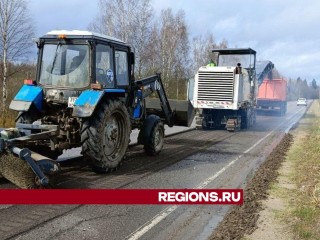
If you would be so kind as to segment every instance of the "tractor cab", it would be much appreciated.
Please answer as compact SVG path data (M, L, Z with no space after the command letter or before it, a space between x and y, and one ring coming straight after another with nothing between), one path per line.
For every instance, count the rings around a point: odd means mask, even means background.
M122 89L127 93L130 86L130 81L133 70L134 56L129 45L117 39L99 34L86 31L52 31L37 40L37 44L39 49L37 77L36 83L42 88L46 90L46 98L65 102L71 97L78 97L80 91L88 89Z

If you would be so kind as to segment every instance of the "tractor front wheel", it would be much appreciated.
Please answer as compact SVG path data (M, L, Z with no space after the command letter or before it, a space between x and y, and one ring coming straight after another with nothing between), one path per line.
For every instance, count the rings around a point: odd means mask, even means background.
M164 139L165 135L164 130L164 126L161 120L158 116L154 115L149 115L145 120L143 124L143 126L139 133L138 140L138 142L143 144L144 145L144 149L147 155L149 155L153 156L159 154L163 147L164 143Z

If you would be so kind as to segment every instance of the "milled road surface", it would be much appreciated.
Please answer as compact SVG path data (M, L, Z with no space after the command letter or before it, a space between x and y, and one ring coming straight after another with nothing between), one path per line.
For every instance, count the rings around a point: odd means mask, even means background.
M294 103L289 103L286 116L258 116L256 125L250 130L231 133L223 130L213 131L194 130L166 138L164 150L157 157L147 157L140 146L133 146L128 152L127 157L118 171L107 175L96 175L90 172L86 166L67 166L64 172L56 182L58 188L212 188L242 188L248 179L252 177L255 170L264 160L281 139L284 134L305 112L306 107L296 107ZM128 239L206 239L211 235L212 231L228 210L228 206L222 205L191 206L135 205L120 206L114 205L68 205L48 205L40 206L28 205L0 206L0 239ZM2 181L0 181L0 187L8 185Z

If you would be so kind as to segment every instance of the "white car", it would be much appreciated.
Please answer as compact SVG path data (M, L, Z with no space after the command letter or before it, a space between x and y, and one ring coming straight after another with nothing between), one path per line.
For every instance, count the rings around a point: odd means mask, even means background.
M299 98L297 101L297 106L307 106L307 99L305 98Z

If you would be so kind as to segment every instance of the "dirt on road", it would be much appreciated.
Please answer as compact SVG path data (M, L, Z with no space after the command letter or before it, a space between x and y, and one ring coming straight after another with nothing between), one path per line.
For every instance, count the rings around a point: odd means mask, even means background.
M251 234L256 228L259 214L263 207L262 200L268 199L268 194L267 192L271 183L275 181L278 176L278 170L285 159L288 150L293 139L291 134L286 134L277 147L272 152L266 160L256 172L255 176L249 181L244 192L244 204L240 206L234 206L225 217L223 221L219 225L209 239L242 239L245 234Z

